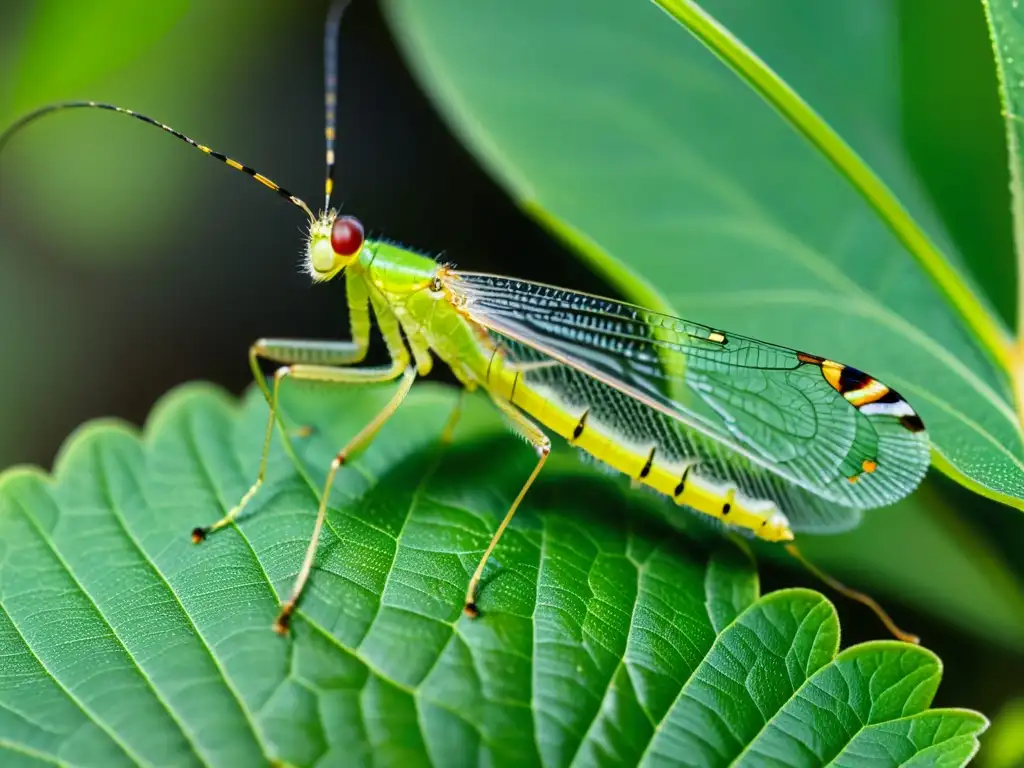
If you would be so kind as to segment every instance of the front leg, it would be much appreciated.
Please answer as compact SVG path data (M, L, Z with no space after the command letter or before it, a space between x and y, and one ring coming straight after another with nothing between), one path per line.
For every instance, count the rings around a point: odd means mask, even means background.
M282 635L287 633L291 617L311 572L327 510L329 498L336 474L349 458L357 454L369 444L383 425L395 412L408 394L416 377L416 367L408 366L404 371L399 386L389 401L363 429L350 439L348 443L338 451L329 468L322 492L314 528L301 566L289 596L281 605L279 614L274 626L275 631ZM350 376L361 373L360 369L346 370L342 369L331 375L330 381L352 381ZM292 375L305 379L326 380L296 369ZM320 369L326 372L333 369Z
M362 362L368 353L370 336L369 297L363 280L349 278L346 282L347 305L349 310L351 341L304 340L275 338L261 339L250 347L249 362L255 379L269 405L272 395L260 366L260 360L287 365L300 364L339 367L354 365ZM392 350L392 358L401 355Z
M357 339L350 341L330 341L269 338L259 340L250 347L249 356L249 364L256 382L260 388L268 405L271 405L272 394L266 383L266 378L260 365L261 361L279 362L287 365L302 364L309 364L339 367L354 365L363 361L368 353L368 339ZM306 433L308 428L301 428L299 432Z
M210 534L232 523L256 494L264 483L274 425L278 418L280 385L284 378L291 376L305 380L344 383L376 383L397 379L408 366L409 356L404 347L392 351L397 353L389 366L368 368L342 368L345 360L360 360L366 354L357 342L333 342L266 340L255 343L250 350L250 358L257 380L270 406L258 474L253 484L234 507L222 518L209 526L195 528L192 532L192 541L198 544ZM268 388L259 365L265 351L270 352L265 358L287 364L275 371L272 388Z

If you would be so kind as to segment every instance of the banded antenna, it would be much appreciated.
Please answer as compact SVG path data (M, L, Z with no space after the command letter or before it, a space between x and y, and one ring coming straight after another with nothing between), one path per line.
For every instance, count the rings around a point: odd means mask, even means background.
M336 112L338 89L338 54L341 19L351 0L335 0L330 7L325 25L324 46L325 94L325 128L326 150L325 196L324 211L329 211L334 184L335 156L334 146L336 135Z
M305 202L259 172L201 144L182 133L152 118L129 109L94 101L67 101L44 106L23 116L0 135L0 156L6 145L17 132L31 123L48 114L69 109L86 108L101 109L129 116L160 129L236 170L243 172L305 212L311 221L315 223L316 218Z

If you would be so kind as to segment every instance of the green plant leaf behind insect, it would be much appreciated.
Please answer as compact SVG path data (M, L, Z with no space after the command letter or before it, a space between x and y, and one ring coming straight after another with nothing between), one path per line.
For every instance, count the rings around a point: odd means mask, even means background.
M480 4L468 9L453 0L393 0L387 7L404 52L450 122L524 208L579 250L580 255L632 300L694 320L826 356L867 371L902 392L921 414L930 431L937 467L975 491L1024 509L1024 449L1010 378L1010 336L964 276L958 256L898 144L898 94L891 74L897 61L895 21L885 2L850 3L829 9L830 19L802 25L793 20L826 13L805 0L759 6L720 0L707 6L730 20L741 39L749 31L779 78L756 71L747 78L766 77L755 90L659 6L644 1ZM719 53L754 70L760 65L720 27ZM792 73L809 94L805 103L781 79ZM692 3L672 2L669 9L695 9Z
M1017 263L1018 319L1018 336L1014 358L1018 378L1024 375L1024 342L1021 337L1024 330L1020 314L1024 305L1024 281L1021 277L1024 266L1024 156L1021 151L1024 137L1024 41L1024 12L1018 0L983 0L995 58L1000 98L1005 125L1014 240ZM1024 384L1019 384L1019 392L1024 392Z
M930 197L969 268L1003 320L1010 328L1015 325L1017 312L1017 266L1015 262L1011 220L1010 190L1007 180L1005 128L1001 114L996 71L988 25L982 3L931 3L926 0L897 0L895 10L899 52L899 95L884 102L899 109L898 121L890 135L901 136L919 177L926 183ZM894 91L896 81L887 77L888 87L880 92ZM869 156L872 165L884 171L879 159ZM843 124L843 129L861 122L856 120ZM879 68L891 71L883 59Z
M275 447L268 482L241 523L193 547L187 531L220 516L246 488L255 472L266 407L257 392L240 406L210 386L190 386L172 393L158 406L141 439L120 424L98 423L79 430L62 452L52 481L37 470L14 469L0 477L0 654L13 685L0 688L0 751L6 764L135 765L411 765L658 764L682 753L701 763L751 765L801 755L810 765L871 755L879 766L922 760L956 766L968 762L988 721L972 711L928 709L941 677L941 662L923 647L877 641L838 651L839 623L832 605L818 592L791 588L762 596L748 555L694 523L674 533L646 509L651 498L629 492L569 455L532 491L486 571L477 621L460 613L466 580L533 458L520 442L507 435L484 398L470 399L451 445L441 447L440 434L459 396L449 387L419 386L370 448L339 475L313 577L287 640L271 632L280 594L290 587L312 529L319 483L334 452L385 399L391 388L285 388L288 413L317 429L294 445L299 464Z

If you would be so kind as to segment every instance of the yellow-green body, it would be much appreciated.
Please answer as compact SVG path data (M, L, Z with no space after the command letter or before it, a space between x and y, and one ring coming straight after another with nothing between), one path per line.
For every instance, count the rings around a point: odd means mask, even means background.
M602 462L686 506L749 531L767 541L785 541L794 538L787 520L774 504L742 497L733 486L715 484L688 474L686 466L657 460L651 444L632 444L600 423L587 423L585 406L572 408L528 382L520 367L506 356L496 339L466 314L458 288L458 275L432 259L382 241L368 241L354 261L347 265L347 290L355 338L370 328L366 308L367 298L393 357L404 355L403 333L419 375L426 375L432 368L432 352L447 365L467 388L484 388L492 397L512 404L546 428Z

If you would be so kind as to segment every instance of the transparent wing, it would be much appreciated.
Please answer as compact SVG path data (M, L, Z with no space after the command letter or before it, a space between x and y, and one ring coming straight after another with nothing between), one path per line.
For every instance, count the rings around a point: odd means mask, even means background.
M831 516L821 499L858 509L886 505L908 494L918 485L929 464L929 445L922 421L902 397L870 376L848 366L615 301L530 282L477 273L449 272L444 277L446 289L470 318L499 336L524 361L550 360L552 365L531 366L529 375L570 404L600 402L601 419L630 441L663 443L684 460L697 458L704 472L721 481L732 481L755 498L775 499L795 524L802 517L805 529L816 521L826 525ZM786 482L811 493L801 495Z

